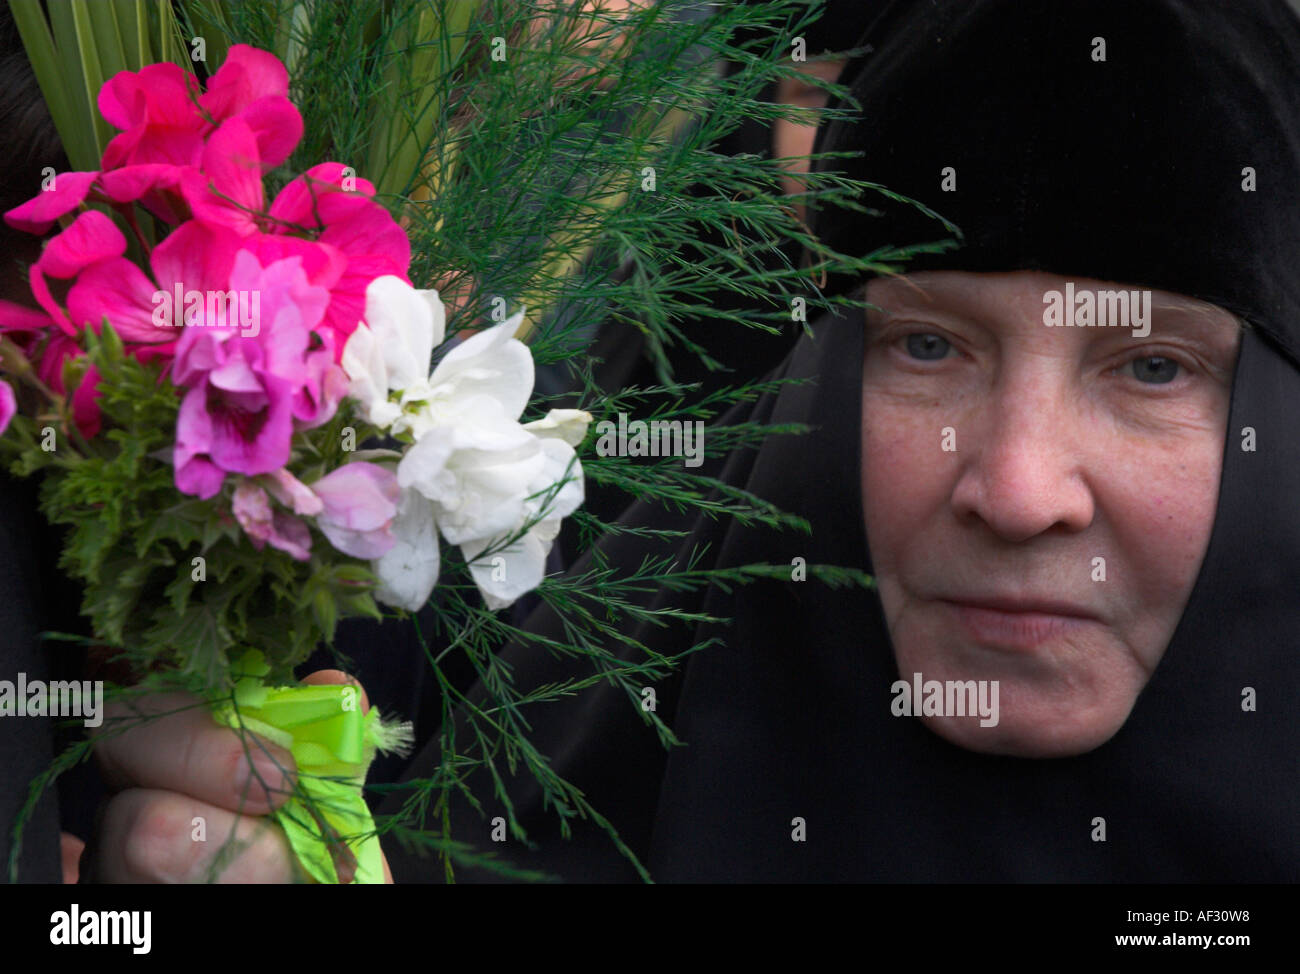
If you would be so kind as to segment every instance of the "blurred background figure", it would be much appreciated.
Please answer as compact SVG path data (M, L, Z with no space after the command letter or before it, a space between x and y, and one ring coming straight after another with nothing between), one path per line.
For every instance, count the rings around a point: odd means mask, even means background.
M801 32L805 61L792 63L803 77L785 79L762 92L762 100L808 109L821 109L827 104L828 94L816 81L835 82L846 60L835 56L862 35L888 0L828 0L823 5L810 0L809 6L823 8L819 19ZM785 357L799 333L799 325L792 322L778 335L732 323L699 323L701 333L691 335L725 366L727 371L712 371L692 352L679 347L667 350L675 382L700 383L699 398L724 386L742 384L765 375ZM745 154L787 159L782 187L787 195L801 192L804 187L799 175L807 172L817 128L816 116L810 115L805 125L785 118L767 126L753 121L741 125L716 148L719 153L731 155ZM662 379L649 357L644 337L635 328L609 320L593 336L592 354L605 363L597 375L603 389L610 391L630 385L657 386ZM750 31L751 39L774 57L790 59L793 49L791 35L766 27ZM797 267L802 257L798 247L788 244L768 254L764 263L773 268L784 262ZM727 73L737 70L737 64L724 65ZM796 211L803 220L803 206L796 204Z

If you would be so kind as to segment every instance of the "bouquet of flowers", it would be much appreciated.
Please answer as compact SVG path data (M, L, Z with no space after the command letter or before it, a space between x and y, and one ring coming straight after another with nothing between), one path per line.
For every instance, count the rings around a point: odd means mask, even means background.
M797 0L701 11L686 2L636 6L615 16L587 6L428 2L340 5L270 0L170 5L50 3L48 23L38 3L15 0L14 13L75 170L49 174L31 200L4 215L10 227L51 238L28 271L33 305L0 304L0 453L21 476L41 473L42 512L69 531L60 564L84 589L83 609L99 642L133 663L142 688L182 688L203 696L217 721L289 748L300 770L293 800L276 813L305 871L318 882L381 880L379 841L361 790L375 750L409 746L409 726L359 709L353 687L294 686L294 668L332 638L341 617L417 611L436 596L443 637L467 656L499 704L477 761L493 762L492 734L511 762L528 737L518 690L498 668L494 650L520 634L498 611L531 591L573 614L571 653L590 656L597 672L634 688L675 661L611 664L624 595L670 577L678 588L708 584L707 573L651 564L625 579L606 571L596 594L544 571L563 520L576 517L583 541L616 529L583 513L585 480L776 526L796 520L677 463L592 455L589 425L653 394L677 395L680 418L707 419L764 388L753 383L686 405L681 387L603 392L584 357L584 337L603 319L634 321L662 365L674 341L712 361L683 321L738 317L715 294L768 295L771 310L743 320L768 331L791 318L792 295L816 301L820 274L878 269L903 252L852 258L820 250L776 193L782 169L768 160L716 156L711 145L743 120L781 117L757 92L789 68L788 39L818 11ZM568 366L574 390L560 409L535 397L535 363ZM754 258L784 238L820 255L810 267L765 266ZM562 815L589 810L542 762L529 762ZM826 175L811 178L804 202L853 200L864 188ZM711 454L760 440L775 428L714 426ZM452 770L418 786L413 805L460 783ZM701 56L729 59L741 68L727 75L699 69ZM515 173L529 173L523 199L499 192ZM740 24L767 26L771 37L736 41ZM564 684L528 692L535 703L574 691ZM84 97L59 93L66 75L82 77ZM593 596L603 602L603 619L578 605ZM84 747L57 763L51 776L89 753ZM450 835L428 844L455 853ZM473 582L442 588L439 575Z
M172 62L115 75L98 95L103 116L123 131L109 143L98 171L57 174L35 198L5 215L11 227L39 234L71 216L29 271L41 313L9 307L0 361L0 429L17 448L24 472L54 467L49 504L57 519L74 525L68 567L91 588L90 614L98 633L153 660L169 658L209 686L221 685L233 659L242 668L232 703L221 704L222 720L251 709L254 728L288 744L302 768L338 765L363 776L374 748L400 746L403 729L379 722L376 710L319 753L351 708L346 688L268 688L259 677L282 679L318 642L329 639L338 613L376 612L373 599L409 610L424 606L439 575L439 536L460 547L488 606L499 609L536 586L561 520L582 502L582 471L573 448L585 438L588 413L556 409L532 424L518 422L533 390L533 362L527 347L516 339L521 313L444 350L445 313L436 291L411 287L407 234L374 199L374 186L337 163L317 164L267 201L262 171L287 159L303 129L282 62L268 52L237 44L203 91ZM333 788L316 797L326 817L367 816L357 781L350 809ZM300 851L311 841L302 806L294 802L279 816ZM168 229L154 246L139 233L138 207ZM300 853L304 864L320 882L331 879L319 857ZM398 448L358 450L356 445L387 435ZM359 879L378 877L374 855L362 857ZM131 232L143 261L125 256ZM304 775L307 788L329 779Z

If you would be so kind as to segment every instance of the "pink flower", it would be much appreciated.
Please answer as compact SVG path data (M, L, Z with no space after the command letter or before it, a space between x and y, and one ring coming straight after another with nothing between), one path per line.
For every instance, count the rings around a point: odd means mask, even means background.
M320 332L333 332L334 362L340 361L343 346L363 315L366 288L377 276L394 275L409 283L410 246L408 237L387 210L369 198L375 193L372 183L352 177L356 184L352 189L343 189L345 167L337 163L320 164L288 184L266 210L259 150L252 128L242 119L232 119L223 124L205 147L201 168L188 171L179 185L195 220L258 240L261 248L267 239L302 240L301 234L311 238L305 241L337 255L338 277L327 284L332 295Z
M316 524L336 549L357 558L374 559L388 552L397 541L390 530L402 495L394 473L377 465L361 462L346 464L312 484L310 489L324 503L323 511L316 516Z
M330 287L331 301L321 326L334 334L335 361L340 362L344 345L364 315L366 287L376 278L391 274L410 284L407 274L410 262L410 241L388 211L367 197L374 195L374 186L364 179L356 179L355 191L343 190L344 168L339 162L318 165L288 184L277 196L269 211L275 233L307 232L313 234L318 243L332 247L346 258L345 268L337 283Z
M249 251L238 252L229 283L230 290L259 296L259 313L254 335L233 328L187 327L178 342L172 375L177 385L187 389L179 414L174 461L177 486L182 492L208 498L216 494L228 472L251 476L275 471L288 463L294 419L319 421L318 409L329 393L310 387L322 374L308 365L312 329L318 324L328 302L328 291L309 282L298 257L286 258L263 268Z
M226 60L208 84L207 92L198 99L203 108L218 124L229 118L241 117L248 123L256 136L260 157L265 165L275 167L286 161L301 138L303 129L301 116L288 98L289 78L287 68L272 54L241 43L230 47Z
M181 224L188 216L188 208L181 195L180 184L191 167L163 163L153 163L127 166L99 173L93 191L125 214L129 212L128 204L139 202L144 208L164 222L173 225Z
M44 190L31 199L4 213L5 221L14 229L43 236L59 219L81 207L88 200L112 204L121 212L128 213L128 205L137 202L166 222L174 225L180 223L188 212L179 190L181 179L192 168L168 163L149 163L98 172L70 172L57 174L50 190Z
M33 358L38 378L58 394L66 396L68 392L64 378L64 367L69 359L81 359L85 353L74 339L57 330L51 330L48 342L39 358ZM90 440L101 430L101 418L96 401L99 397L98 383L99 374L92 366L88 366L80 381L72 393L71 402L74 422L82 436ZM37 342L31 342L28 351L37 346Z
M109 142L101 161L101 172L70 172L57 175L53 187L4 215L13 228L42 235L60 218L81 206L87 198L122 205L138 202L165 221L176 225L190 216L180 193L183 179L197 180L203 188L214 175L219 183L229 174L220 170L242 167L251 158L260 198L261 170L282 164L300 141L303 129L301 116L288 98L288 72L273 54L240 44L232 46L227 58L201 95L197 77L169 61L145 66L138 72L122 71L105 82L96 100L103 118L123 131ZM246 138L253 149L234 159L229 140ZM240 134L220 134L233 122Z
M201 95L197 77L171 62L148 65L138 72L121 71L102 86L96 102L103 117L122 132L110 141L101 160L101 172L70 172L56 175L54 187L4 214L10 227L43 236L58 219L80 207L87 198L122 205L138 202L165 221L177 225L189 216L180 186L187 178L206 188L209 178L224 179L229 169L243 167L250 154L234 160L228 135L216 137L233 122L251 145L259 198L262 170L283 164L301 139L302 118L288 97L288 72L273 54L240 44L232 47L227 58ZM208 149L215 138L219 145Z
M231 47L227 59L208 84L208 91L200 96L198 78L172 63L148 65L139 72L121 71L102 86L97 103L106 121L124 131L108 143L101 165L106 170L135 165L163 163L178 166L197 166L208 135L228 118L244 118L254 133L262 162L269 166L278 165L288 158L302 135L302 118L288 98L288 73L274 55L240 44Z
M47 243L40 258L29 270L29 282L36 300L66 334L75 335L77 331L52 296L47 278L68 279L76 276L85 268L100 261L120 256L125 252L126 242L121 232L108 217L97 211L89 210L79 215L70 226Z
M265 208L262 165L256 137L248 123L240 118L233 118L222 124L213 134L204 149L199 167L185 171L180 184L181 192L195 218L208 224L229 227L242 237L259 232L257 217Z
M168 327L160 327L156 318L159 307L154 295L163 294L170 299L179 285L182 291L225 291L236 255L238 240L232 233L190 221L178 228L153 250L150 261L153 272L152 280L136 265L118 253L82 267L76 281L67 293L67 318L77 333L84 326L99 332L103 318L107 317L124 341L147 344L173 342L177 335Z
M0 379L0 434L4 433L16 412L16 399L12 387L6 382Z
M41 235L45 234L58 219L80 206L90 191L92 184L99 174L95 172L67 172L54 177L53 189L41 191L32 199L6 212L5 219L12 228L25 232Z
M258 551L267 543L301 561L308 561L311 544L310 532L306 524L298 518L285 512L273 510L266 493L258 486L248 481L243 481L236 487L233 497L232 508L236 518Z
M235 490L233 508L236 517L259 550L266 541L304 561L311 543L308 528L296 515L314 516L318 527L338 550L357 558L372 559L386 554L396 542L391 530L401 497L394 472L369 463L355 462L344 465L308 487L282 467L259 478L257 483L245 479ZM272 509L267 492L292 513Z
M209 126L198 109L197 99L199 83L195 75L170 62L145 65L139 72L122 71L110 78L100 90L97 101L100 112L109 123L124 131L111 140L105 150L102 162L105 169L140 163L166 163L174 165L193 165L202 146L205 131Z
M295 514L314 516L320 513L325 508L322 500L314 494L311 488L301 482L285 469L279 469L259 478L267 491L281 504L292 509Z
M0 332L44 333L54 327L54 322L47 314L16 303L0 299Z
M292 431L318 425L333 416L348 387L340 364L344 345L364 314L366 286L386 274L408 280L410 241L386 209L373 201L375 187L337 163L320 164L287 185L267 208L263 174L289 157L302 135L302 118L288 98L289 74L274 54L237 44L204 90L194 75L171 63L116 74L99 91L98 106L105 119L121 131L106 148L99 172L60 173L51 189L4 214L11 227L41 235L75 212L72 224L50 240L28 279L41 313L0 304L0 330L31 331L37 367L64 396L62 373L68 358L85 354L79 342L86 327L98 332L107 319L138 360L167 359L185 349L173 378L186 391L178 424L176 477L188 492L211 497L229 472L252 475L280 468ZM236 265L246 274L267 272L256 291L274 306L264 338L219 329L186 339L166 325L199 325L188 295L233 291ZM149 253L147 268L127 259L123 227L132 223L137 204L176 228ZM89 369L72 395L73 416L86 436L98 431L98 375ZM87 204L108 204L121 218L120 225ZM69 281L64 296L55 281Z

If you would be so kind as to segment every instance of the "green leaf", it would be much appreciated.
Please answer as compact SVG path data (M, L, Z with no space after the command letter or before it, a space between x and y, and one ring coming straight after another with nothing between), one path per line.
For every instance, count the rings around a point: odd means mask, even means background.
M143 634L150 643L172 648L180 664L181 673L195 677L204 685L215 688L225 685L228 668L228 653L236 642L225 620L227 604L232 593L225 587L205 585L202 590L202 601L193 602L179 615L174 615L170 606L162 606L152 614L154 625Z
M333 642L339 611L338 604L333 594L325 589L316 589L311 601L311 608L316 624L321 631L325 641Z

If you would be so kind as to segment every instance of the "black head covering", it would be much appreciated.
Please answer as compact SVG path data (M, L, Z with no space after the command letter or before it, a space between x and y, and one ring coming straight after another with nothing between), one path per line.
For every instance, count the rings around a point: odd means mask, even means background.
M655 650L676 652L712 636L724 641L697 654L659 691L660 712L687 746L665 754L625 693L609 686L530 711L540 751L606 815L658 880L757 880L1294 882L1300 879L1300 652L1300 435L1300 312L1297 189L1300 184L1300 22L1279 2L1194 4L1171 0L1043 4L927 0L892 5L866 37L876 51L860 64L855 85L867 121L856 129L827 133L826 144L860 140L868 152L859 173L934 206L965 229L967 247L925 266L969 270L1033 268L1168 289L1222 303L1247 319L1235 373L1216 522L1187 609L1157 670L1119 733L1089 754L1050 760L989 756L960 749L889 708L897 669L877 597L859 590L830 591L814 581L762 581L727 593L714 588L686 607L734 620L731 626L633 632ZM859 475L862 338L861 323L832 318L797 346L778 374L818 380L760 400L749 416L758 421L812 423L812 436L771 438L757 453L732 454L717 474L809 519L811 536L741 528L639 505L627 513L629 523L694 530L681 555L706 541L716 565L822 563L869 567ZM539 850L495 846L505 857L573 879L634 878L600 829L579 820L566 843L527 773L512 780L512 796ZM902 244L934 231L900 211L887 220L837 217L822 232L866 251L875 232ZM557 679L570 667L533 647L506 650L523 687ZM452 808L453 836L486 848L497 803L484 801L484 817L459 801ZM634 567L653 543L620 535L602 545L611 561ZM388 849L398 880L439 879L439 868ZM426 774L441 755L435 743L414 762L412 774ZM939 193L939 171L956 167L959 193ZM563 630L543 609L531 624L550 636ZM1258 691L1258 711L1242 712L1241 689ZM1256 169L1258 190L1241 192L1243 166ZM1090 60L1095 36L1106 37L1107 62ZM1107 842L1091 841L1093 818L1107 821ZM1257 451L1239 448L1245 426L1256 429ZM805 821L806 842L791 841L794 818ZM682 606L685 596L669 592L654 600Z
M1282 0L1068 0L1031 4L1005 0L908 0L891 4L868 32L876 50L856 61L842 80L863 107L862 124L831 123L819 134L818 151L858 151L862 156L833 166L927 204L962 229L965 247L911 261L908 270L1004 271L1026 269L1140 284L1200 298L1231 310L1265 329L1295 357L1300 356L1300 280L1295 259L1300 233L1300 123L1300 54L1295 15ZM851 251L942 238L942 228L913 208L872 196L869 202L887 214L874 222L829 212L816 227L825 242ZM948 167L955 171L955 191L940 188Z

